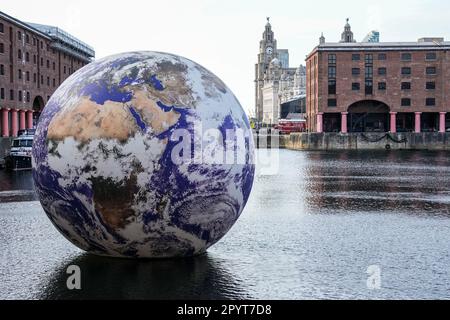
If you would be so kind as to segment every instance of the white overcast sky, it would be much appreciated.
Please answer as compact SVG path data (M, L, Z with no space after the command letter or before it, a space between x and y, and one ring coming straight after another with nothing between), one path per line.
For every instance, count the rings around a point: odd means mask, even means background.
M290 66L297 66L304 63L305 56L316 46L322 31L329 42L338 41L347 17L351 18L351 24L357 40L361 40L370 30L380 30L382 41L414 41L420 37L431 36L440 36L450 40L450 0L358 0L340 1L324 0L320 1L286 0L131 0L119 1L81 0L73 1L41 0L35 1L1 0L0 10L16 18L26 21L58 26L91 45L95 48L97 58L120 52L139 50L149 50L169 52L181 55L196 61L216 74L230 87L246 110L254 110L254 66L267 15L270 16L278 47L290 49Z

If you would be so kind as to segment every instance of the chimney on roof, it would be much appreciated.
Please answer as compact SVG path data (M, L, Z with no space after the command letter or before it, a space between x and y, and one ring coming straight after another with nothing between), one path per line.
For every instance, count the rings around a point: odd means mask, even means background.
M320 45L325 44L326 39L325 38L323 33L322 32L320 39L319 37L319 41Z

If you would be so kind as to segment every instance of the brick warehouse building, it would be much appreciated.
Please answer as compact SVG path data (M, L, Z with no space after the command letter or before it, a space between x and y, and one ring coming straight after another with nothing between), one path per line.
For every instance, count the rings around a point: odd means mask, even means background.
M12 137L17 136L18 130L32 128L36 125L40 113L52 94L63 81L78 69L89 63L96 54L92 48L59 28L36 24L26 23L0 12L0 132L2 137Z
M308 131L315 132L443 132L450 129L450 43L441 38L424 38L416 42L382 43L357 43L354 39L348 20L340 43L327 43L322 35L319 44L307 58L307 111Z

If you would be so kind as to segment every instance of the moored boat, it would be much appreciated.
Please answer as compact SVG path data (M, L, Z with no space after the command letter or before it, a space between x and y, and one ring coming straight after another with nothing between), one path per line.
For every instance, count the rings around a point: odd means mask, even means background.
M11 148L8 155L5 158L5 165L6 169L15 171L24 170L32 170L32 164L31 160L32 156L32 149L34 134L35 130L24 130L19 132L19 136L12 141Z

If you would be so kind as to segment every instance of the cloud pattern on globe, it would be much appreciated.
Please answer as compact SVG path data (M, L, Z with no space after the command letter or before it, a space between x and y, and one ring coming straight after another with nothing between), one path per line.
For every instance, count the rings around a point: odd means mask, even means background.
M44 210L57 229L68 239L80 248L99 255L137 258L142 257L156 258L190 256L203 253L226 234L238 219L248 201L254 178L254 147L247 116L233 94L214 74L192 61L175 55L155 52L133 52L108 57L89 64L75 73L62 84L50 99L42 114L38 125L33 148L33 176L37 192ZM205 132L212 129L222 134L210 140L212 146L226 146L229 138L226 133L238 130L244 130L243 145L231 144L236 159L245 159L240 162L204 162L202 156ZM174 139L174 133L181 129L188 132L192 140L180 154L180 139ZM189 156L194 161L173 162L173 155ZM219 149L209 148L213 158Z

